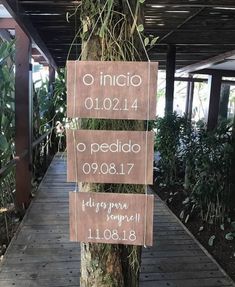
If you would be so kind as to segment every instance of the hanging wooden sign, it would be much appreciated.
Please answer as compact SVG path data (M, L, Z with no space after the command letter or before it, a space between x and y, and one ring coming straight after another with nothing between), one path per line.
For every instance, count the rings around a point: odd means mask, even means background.
M67 116L73 118L77 117L82 118L124 119L133 119L140 120L155 119L156 115L156 101L157 79L157 72L158 64L146 62L119 62L79 61L67 61Z
M67 130L67 159L68 163L67 174L67 180L75 182L102 183L116 183L139 184L153 184L153 132L133 131L126 131L82 130Z
M153 216L154 196L152 195L105 193L70 192L69 203L70 201L70 240L73 241L100 243L140 245L145 245L152 246L153 240Z

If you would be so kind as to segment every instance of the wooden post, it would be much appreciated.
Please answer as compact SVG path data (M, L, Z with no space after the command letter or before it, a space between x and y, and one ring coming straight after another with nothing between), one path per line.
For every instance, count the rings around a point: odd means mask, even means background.
M16 32L16 50L15 61L16 65L15 82L15 117L16 137L15 141L16 149L16 155L19 156L23 151L28 150L28 154L21 160L17 162L16 167L16 207L21 211L29 205L31 190L31 174L30 167L32 156L32 121L31 117L32 113L31 88L31 74L30 70L31 50L31 41L22 29L17 25L15 30Z
M219 114L220 118L225 119L227 119L229 98L230 94L230 85L228 84L223 84L222 86L220 99L220 103Z
M53 67L49 66L49 91L52 95L54 91L55 73L55 69Z
M190 79L192 80L188 82L188 89L187 102L188 100L187 105L187 109L186 111L187 117L190 121L192 117L193 97L194 99L194 83L193 78L190 74Z
M190 85L191 81L189 80L187 83L186 99L185 108L185 115L188 116L188 109L189 105L190 91ZM190 75L189 78L191 79Z
M212 130L216 127L218 119L219 110L220 98L221 89L222 77L221 73L217 72L214 72L213 74L209 76L208 80L209 88L209 102L208 115L207 126L208 130Z
M49 85L48 89L50 97L51 104L53 102L54 92L55 73L55 69L53 67L49 66ZM57 149L56 144L56 139L55 130L53 129L52 133L50 146L49 151L50 154L53 155L55 154ZM49 113L51 118L53 118L55 114L55 109L54 105L51 105L50 108ZM51 128L55 127L55 124L54 119L50 124Z
M168 46L167 58L166 67L166 99L165 110L165 114L174 112L173 111L173 107L174 93L174 78L175 72L176 52L176 47L173 45L169 45L171 46Z

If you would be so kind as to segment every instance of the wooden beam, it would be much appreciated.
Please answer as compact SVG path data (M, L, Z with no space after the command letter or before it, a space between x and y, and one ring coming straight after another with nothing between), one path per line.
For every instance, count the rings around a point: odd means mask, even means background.
M209 104L208 113L207 126L208 130L213 130L217 125L219 110L220 99L221 89L222 78L222 74L218 72L219 73L213 73L215 74L209 76L208 82L209 86Z
M204 8L201 8L199 9L184 20L183 22L176 26L176 28L170 31L162 37L160 38L159 42L163 42L162 41L167 39L169 37L174 33L177 31L183 26L194 18L202 11L203 11Z
M32 48L32 56L41 56L41 55L40 51L36 48Z
M171 113L173 112L173 108L174 90L174 86L175 68L176 51L176 47L174 46L170 46L169 45L167 54L166 73L166 96L165 113Z
M173 6L182 7L225 7L235 7L235 4L233 0L222 0L224 1L218 0L197 0L192 2L191 0L190 2L187 0L177 0L179 1L173 0L148 0L148 1L146 5L147 7L153 5Z
M190 73L195 74L202 74L211 75L215 74L219 72L222 76L227 77L235 77L235 71L229 70L225 70L209 69L201 69L203 70L198 70Z
M5 6L9 13L10 13L17 23L25 33L26 34L33 40L42 54L56 70L57 66L53 58L45 44L42 40L37 31L31 23L30 19L29 18L25 13L18 1L8 0L1 0L1 3Z
M190 82L195 82L193 83L197 82L201 83L202 82L207 83L208 80L207 79L199 78L193 78L189 76L190 77L175 77L175 81Z
M15 28L17 24L15 20L10 18L0 18L0 29L15 29Z
M73 8L74 6L74 4L72 4L76 1L72 0L70 0L64 1L61 0L57 1L50 1L49 5L52 6L63 6L68 7L66 6L71 5ZM24 4L38 5L38 1L39 3L41 5L48 5L49 0L43 0L37 1L33 0L21 0L20 2Z
M184 68L177 70L177 73L189 73L194 72L200 70L208 69L209 68L214 64L218 62L222 61L230 57L235 55L235 50L232 50L216 56L209 59L208 59L201 61L198 63L184 67Z
M193 53L195 54L187 53L177 53L176 60L179 61L183 61L181 62L188 61L201 61L202 58L207 59L208 57L208 53L204 54L205 55L201 54ZM162 53L162 54L155 52L157 53L151 53L151 57L153 57L158 61L166 61L166 53ZM60 54L60 52L56 52L59 54Z
M33 58L35 62L39 63L44 62L46 62L45 58L42 56L37 56L33 55L32 58Z
M159 37L159 43L176 44L202 44L200 45L207 44L211 44L211 45L224 43L225 44L233 44L234 46L234 39L230 31L229 31L225 29L223 32L223 38L219 37L217 32L215 28L213 31L207 31L207 27L204 27L204 30L199 30L195 29L193 33L189 31L185 32L181 32L181 30L177 30L177 29L172 30L167 34L165 36L163 32L159 33L159 32L156 28L152 27L153 28L146 28L145 31L148 34L158 35Z
M29 67L30 69L31 49L31 41L22 29L18 26L16 26L16 46L15 65L16 69L15 80L15 116L16 136L15 141L16 151L16 155L18 156L27 149L29 151L27 155L21 161L17 162L16 167L16 205L19 210L21 210L27 207L30 201L31 185L31 173L30 171L31 151L31 96L30 91L31 81Z

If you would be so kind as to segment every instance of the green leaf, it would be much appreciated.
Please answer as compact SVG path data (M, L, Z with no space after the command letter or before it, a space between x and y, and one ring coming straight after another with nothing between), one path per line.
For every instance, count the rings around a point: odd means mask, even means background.
M83 33L86 33L88 30L88 25L86 21L83 25Z
M107 29L108 23L111 13L113 5L113 0L108 0L108 11L103 23L100 29L99 35L102 39L104 36L105 32Z
M225 239L229 241L232 241L235 237L235 236L231 231L229 234L228 232L225 236Z
M149 39L147 36L144 40L144 45L147 46L148 45L150 40Z
M145 1L146 0L139 0L139 3L143 4Z
M157 41L159 38L160 37L156 37L152 39L150 45L151 46L155 45Z
M140 24L139 26L138 24L137 31L142 32L144 31L144 27L143 24Z
M7 116L3 113L2 116L1 120L2 124L2 130L5 132L8 128L9 130L10 122Z
M216 237L215 235L214 235L210 237L208 243L208 245L212 247L214 245L214 241Z
M199 228L199 232L203 231L204 230L204 226L202 226Z
M179 216L181 220L182 219L183 221L184 215L184 210L182 210Z
M221 224L220 227L220 229L224 231L225 229L224 224Z
M186 224L188 221L190 216L189 213L186 217L185 222Z
M7 150L9 146L9 145L5 136L4 135L0 135L0 151L3 152Z
M189 203L190 199L188 196L182 203L182 204L186 205L185 204Z
M68 11L66 14L66 20L69 24L69 20L70 16Z

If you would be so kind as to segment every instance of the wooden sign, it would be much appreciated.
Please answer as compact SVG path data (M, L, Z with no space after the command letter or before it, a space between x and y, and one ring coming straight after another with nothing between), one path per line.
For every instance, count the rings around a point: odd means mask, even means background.
M139 184L153 184L153 139L154 137L153 132L133 131L126 131L82 130L67 130L67 159L68 163L67 168L67 180L75 182L102 183L116 183Z
M82 118L124 119L130 119L143 120L156 118L156 102L157 80L157 72L158 64L146 62L116 62L82 61L67 61L67 116L73 118L77 117Z
M147 245L152 246L153 240L153 214L154 196L152 195L128 194L104 193L70 192L70 196L69 200L70 204L70 240L73 241L87 242L104 243L119 244L142 245Z

